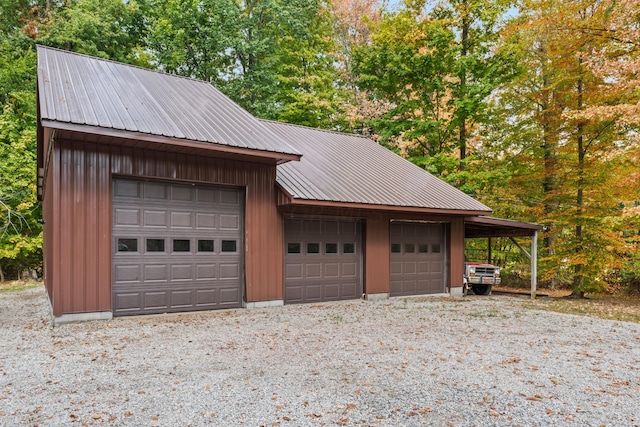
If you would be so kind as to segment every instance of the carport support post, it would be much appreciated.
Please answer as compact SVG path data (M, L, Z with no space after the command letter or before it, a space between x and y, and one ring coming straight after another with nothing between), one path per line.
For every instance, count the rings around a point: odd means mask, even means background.
M531 261L531 299L536 299L537 283L537 244L538 232L534 231L532 240L531 255L530 259Z

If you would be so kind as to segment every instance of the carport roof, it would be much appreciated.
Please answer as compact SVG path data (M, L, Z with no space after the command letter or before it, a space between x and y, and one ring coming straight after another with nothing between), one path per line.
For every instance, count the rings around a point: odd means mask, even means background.
M257 119L207 82L168 74L120 63L46 47L38 46L38 99L41 122L44 127L134 139L142 137L152 141L150 135L160 139L155 142L167 142L164 140L200 142L202 148L275 158L283 161L298 160L301 154L283 139L272 132Z
M334 132L270 121L262 121L270 130L280 136L304 154L300 162L291 162L277 166L277 182L289 197L289 202L282 204L301 205L314 205L436 213L479 215L490 213L491 209L464 193L368 138L356 135Z
M540 230L544 227L539 224L503 219L484 216L479 216L475 217L465 217L465 238L509 237L524 236L533 236L535 232Z

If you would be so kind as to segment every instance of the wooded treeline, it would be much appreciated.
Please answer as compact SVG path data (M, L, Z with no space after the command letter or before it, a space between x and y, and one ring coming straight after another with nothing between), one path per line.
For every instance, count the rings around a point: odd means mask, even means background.
M545 224L540 246L542 282L549 286L570 286L578 293L620 286L638 287L640 279L640 4L634 0L430 0L388 4L372 0L69 0L0 0L0 268L10 275L41 264L41 208L36 201L35 126L35 43L46 45L209 81L257 117L347 132L364 133L493 208L496 216Z

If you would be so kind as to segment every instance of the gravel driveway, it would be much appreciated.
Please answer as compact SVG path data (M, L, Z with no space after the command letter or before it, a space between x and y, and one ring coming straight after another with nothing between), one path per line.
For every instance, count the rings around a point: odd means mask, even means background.
M79 323L52 328L44 289L0 295L0 425L105 425L160 426L208 425L223 426L375 426L481 426L588 425L635 426L640 424L640 325L524 309L525 300L502 297L468 297L463 300L441 299L393 299L379 302L359 301L174 315L152 316Z

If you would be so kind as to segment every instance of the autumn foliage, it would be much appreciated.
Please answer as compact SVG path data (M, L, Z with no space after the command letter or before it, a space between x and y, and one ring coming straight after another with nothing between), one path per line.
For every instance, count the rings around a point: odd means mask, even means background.
M35 42L209 81L258 117L342 131L364 133L495 209L496 216L545 224L540 246L540 274L547 287L571 286L577 294L620 286L640 286L640 137L640 4L633 0L409 0L391 3L374 0L270 0L264 1L212 0L77 0L62 2L14 0L0 3L0 76L0 183L0 267L13 272L39 266L41 242L38 205L35 199ZM494 240L495 252L518 252L512 244ZM505 271L521 271L519 262L504 256Z

